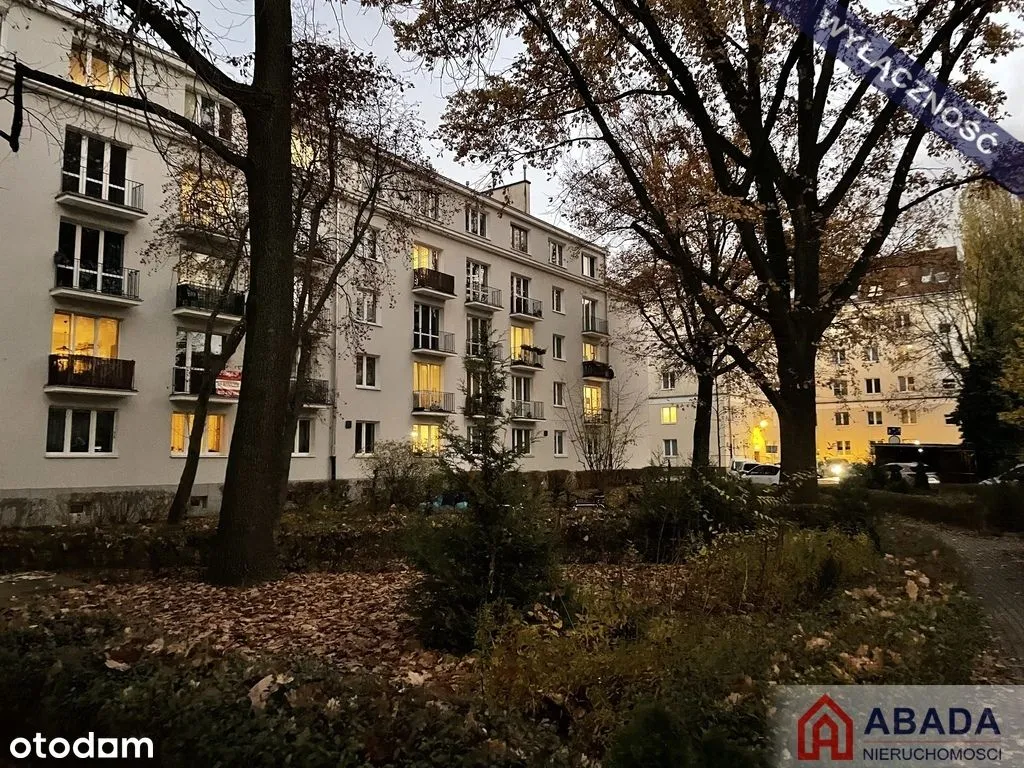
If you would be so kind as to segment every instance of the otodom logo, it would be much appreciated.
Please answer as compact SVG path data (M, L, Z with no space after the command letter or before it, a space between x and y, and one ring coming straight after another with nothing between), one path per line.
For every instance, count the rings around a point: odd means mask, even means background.
M851 717L828 695L824 694L797 720L797 756L799 761L830 759L834 761L853 761L854 754L853 749L854 723Z

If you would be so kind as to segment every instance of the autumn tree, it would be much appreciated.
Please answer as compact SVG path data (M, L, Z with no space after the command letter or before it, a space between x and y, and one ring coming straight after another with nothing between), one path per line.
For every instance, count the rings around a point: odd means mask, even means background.
M552 167L571 150L590 155L595 183L628 191L644 214L632 226L658 256L676 267L741 369L752 378L779 414L784 475L805 477L804 494L815 494L815 358L819 340L885 248L891 233L915 207L981 174L972 170L934 171L935 158L953 151L929 137L927 126L875 92L870 83L836 63L835 51L850 40L838 35L824 52L760 0L711 5L697 1L655 6L643 0L584 0L570 4L539 0L462 0L423 4L407 1L418 13L411 19L400 14L394 25L400 44L422 55L429 65L447 65L472 83L450 100L442 129L460 157L490 161L507 170L526 160ZM894 9L857 8L857 14L940 80L968 94L983 109L997 107L1001 96L977 65L984 59L998 60L1016 47L1017 38L997 11L1021 10L1019 0L998 7L987 0L916 0ZM680 246L680 218L675 194L664 194L675 182L704 192L692 196L690 205L724 212L737 229L750 270L762 288L755 301L715 279ZM720 292L745 308L770 330L775 353L771 369L748 356L717 316L703 288ZM492 56L507 36L520 37L523 45Z
M562 422L579 460L588 471L602 472L627 468L633 449L641 439L646 422L643 412L647 405L647 393L642 387L620 375L603 386L599 401L588 398L583 389L566 386L565 391L565 407L562 417Z

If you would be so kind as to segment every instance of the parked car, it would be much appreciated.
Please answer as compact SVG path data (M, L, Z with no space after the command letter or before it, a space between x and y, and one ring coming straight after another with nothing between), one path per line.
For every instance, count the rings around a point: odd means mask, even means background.
M756 485L776 485L780 483L780 473L781 469L779 465L759 464L745 472L741 477Z
M761 463L752 459L744 458L734 458L731 462L728 471L732 474L738 476L742 476L748 471L760 465Z
M984 485L1003 484L1020 484L1024 479L1024 464L1020 464L1007 471L994 477L983 480L979 483Z
M890 477L898 473L902 480L912 486L915 482L918 462L893 462L882 465ZM925 470L929 486L940 484L940 480L937 474L930 468L925 465Z

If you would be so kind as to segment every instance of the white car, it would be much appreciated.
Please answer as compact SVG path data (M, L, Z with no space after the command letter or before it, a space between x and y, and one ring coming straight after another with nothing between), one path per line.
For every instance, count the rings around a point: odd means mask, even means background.
M900 476L907 484L912 485L915 483L916 473L918 462L893 462L883 465L883 468L890 477L893 474L894 470L899 472ZM940 484L940 480L937 474L925 465L925 471L929 485L935 485Z
M738 476L742 476L748 471L755 467L760 466L760 462L746 458L734 458L731 462L728 471L732 474Z
M776 465L763 464L759 464L750 469L743 474L742 478L747 480L756 485L776 485L780 483L780 466Z
M1024 482L1024 464L1019 464L1006 472L994 477L983 480L979 483L984 485L1003 484L1019 484Z

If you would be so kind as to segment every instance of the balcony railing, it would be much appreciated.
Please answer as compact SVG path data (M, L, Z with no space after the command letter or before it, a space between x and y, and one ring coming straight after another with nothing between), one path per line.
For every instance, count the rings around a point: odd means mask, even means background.
M91 356L54 354L49 356L47 386L60 386L133 391L135 361L112 358L104 358Z
M450 354L455 354L454 334L450 332L441 332L437 334L430 334L419 332L413 332L412 350L416 351L435 352Z
M417 268L413 270L413 290L420 289L433 291L451 296L455 296L455 280L454 276L429 268Z
M466 341L466 355L470 357L479 358L483 357L486 350L489 345L491 346L492 354L496 359L501 356L501 344L484 339L480 340L470 338Z
M318 379L306 379L303 385L303 390L301 394L301 402L308 405L331 405L332 401L329 384L328 380ZM291 385L293 388L296 386L297 380L292 378Z
M583 315L583 333L603 335L608 335L608 322L606 319L589 315Z
M502 412L502 398L498 397L485 398L481 395L470 395L465 398L464 411L465 416L501 416Z
M98 176L90 174L72 173L65 170L62 174L61 192L76 194L121 206L142 210L144 201L143 195L144 187L142 183L120 178L112 178L108 171Z
M585 424L600 425L605 425L610 424L611 418L611 408L605 408L595 409L589 408L585 408L583 414L583 420Z
M517 295L512 297L511 314L523 315L538 318L542 318L542 303L540 300L525 296L519 296Z
M582 372L583 378L595 378L610 379L614 378L614 371L607 363L595 360L584 360L582 366Z
M176 307L212 312L216 310L219 314L241 316L245 314L245 294L238 292L229 292L222 297L221 288L185 283L177 285L176 298Z
M501 308L502 305L501 290L489 286L472 283L467 285L466 294L466 303L475 303L497 308Z
M59 253L55 255L55 288L67 288L135 300L139 300L139 271L134 269L112 268L86 260L70 258Z
M524 345L519 348L518 352L514 352L509 363L514 366L524 366L536 368L543 368L543 361L544 351L534 347Z
M510 415L514 419L524 419L539 420L544 418L543 413L543 403L538 401L519 401L513 400L511 404Z
M414 391L412 410L416 412L455 413L455 404L454 393L449 392L431 391Z

